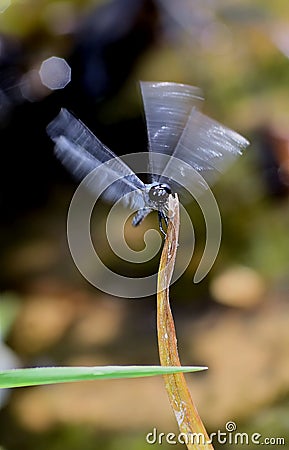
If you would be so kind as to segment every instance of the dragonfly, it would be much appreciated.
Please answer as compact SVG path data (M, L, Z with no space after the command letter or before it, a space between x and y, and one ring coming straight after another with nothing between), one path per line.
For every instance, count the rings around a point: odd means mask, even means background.
M170 195L177 193L180 198L186 200L186 192L205 188L200 180L204 180L211 185L243 151L249 144L249 140L199 111L203 98L202 91L198 87L171 82L147 82L141 81L140 85L146 121L149 152L149 183L144 183L131 168L108 148L77 118L63 107L58 115L47 127L47 133L54 143L56 156L77 181L81 181L96 168L103 165L102 176L95 177L88 187L92 192L98 193L105 179L109 184L102 194L102 198L109 203L121 202L124 206L132 208L136 211L132 221L132 226L137 226L155 209L158 213L160 231L165 235L163 224L168 225L168 200ZM185 169L189 166L202 176L195 177ZM176 181L181 177L183 182ZM109 161L109 166L104 164Z

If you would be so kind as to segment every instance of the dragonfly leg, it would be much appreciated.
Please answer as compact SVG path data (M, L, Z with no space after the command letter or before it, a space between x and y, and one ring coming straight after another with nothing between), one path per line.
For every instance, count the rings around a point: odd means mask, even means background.
M165 213L162 213L163 219L165 223L166 227L168 227L168 219Z
M162 223L163 220L167 228L168 224L168 220L166 216L162 211L158 211L159 227L159 228L161 232L164 236L166 239L166 233L163 228Z

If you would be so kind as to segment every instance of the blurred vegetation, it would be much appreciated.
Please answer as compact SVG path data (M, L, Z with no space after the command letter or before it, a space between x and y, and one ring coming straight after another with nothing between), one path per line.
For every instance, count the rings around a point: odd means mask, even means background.
M235 420L239 431L289 438L288 415L289 374L288 359L289 337L288 275L289 271L288 207L289 177L289 100L289 7L286 1L237 0L179 0L177 9L173 0L55 1L13 1L0 16L0 59L1 207L0 242L2 253L0 272L2 290L0 367L82 364L158 364L155 322L155 299L131 300L114 298L97 291L85 281L74 266L66 240L66 215L75 185L53 156L53 147L45 133L45 127L62 106L71 109L115 152L120 154L146 150L145 127L137 80L168 80L201 86L206 97L205 112L248 137L252 144L246 153L213 189L222 214L223 234L221 249L213 269L202 283L194 286L192 279L204 245L204 223L197 205L190 206L197 238L195 254L185 274L172 288L171 295L182 363L190 365L209 365L209 372L188 377L193 397L209 432L224 428L227 421ZM17 389L3 399L0 414L0 445L4 450L57 449L146 449L145 436L155 427L161 432L178 432L164 392L162 379L115 381ZM38 72L42 62L53 55L65 58L72 68L72 79L65 89L52 92L41 84ZM92 228L104 259L108 264L133 275L150 273L157 267L158 259L143 267L124 266L112 256L99 234L98 227L104 227L108 206L98 204ZM156 225L156 217L151 216L139 230L128 229L128 240L135 248L143 248L143 230Z

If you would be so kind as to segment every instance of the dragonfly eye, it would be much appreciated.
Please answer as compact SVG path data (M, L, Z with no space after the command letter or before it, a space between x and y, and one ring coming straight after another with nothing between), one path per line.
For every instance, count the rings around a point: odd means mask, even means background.
M161 184L151 187L151 188L149 192L149 197L152 202L158 205L161 205L166 203L170 194L172 193L170 186L166 184Z
M164 183L159 185L161 189L162 188L168 195L172 194L172 191L169 185Z

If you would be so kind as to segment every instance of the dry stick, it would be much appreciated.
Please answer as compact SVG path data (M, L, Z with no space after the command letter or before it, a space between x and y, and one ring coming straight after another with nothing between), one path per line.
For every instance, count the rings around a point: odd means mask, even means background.
M161 257L158 275L157 314L158 344L161 366L181 366L180 360L178 355L176 334L173 317L171 312L169 300L169 286L173 272L178 244L179 228L179 202L177 196L174 198L170 195L169 202L169 211L170 219L167 231L167 236L164 245ZM188 450L213 449L213 445L209 443L209 438L192 399L183 373L176 373L178 374L164 375L165 385L169 399L178 423L179 429L182 434L182 442L187 444Z

